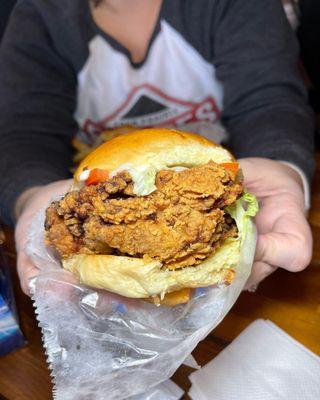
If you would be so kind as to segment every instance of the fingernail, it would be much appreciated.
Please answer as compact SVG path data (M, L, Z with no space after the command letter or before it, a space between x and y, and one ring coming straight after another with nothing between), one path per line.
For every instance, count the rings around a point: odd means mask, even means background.
M258 288L258 284L257 284L250 286L247 290L247 291L252 292L256 292L257 288Z

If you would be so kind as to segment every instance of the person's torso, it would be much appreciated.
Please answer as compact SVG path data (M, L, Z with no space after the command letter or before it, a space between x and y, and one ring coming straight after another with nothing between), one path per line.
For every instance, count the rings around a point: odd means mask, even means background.
M76 45L79 61L76 67L77 81L77 96L75 117L79 126L78 139L91 145L103 131L125 125L129 126L148 127L153 126L180 127L206 134L219 118L222 107L223 90L215 75L215 68L212 61L212 45L211 41L213 1L164 0L145 58L141 63L132 63L129 51L96 25L93 19L86 0L70 0L75 2L73 12L78 17L72 16L73 22L70 28L75 27L79 40L86 39L86 45ZM82 9L76 14L75 7Z

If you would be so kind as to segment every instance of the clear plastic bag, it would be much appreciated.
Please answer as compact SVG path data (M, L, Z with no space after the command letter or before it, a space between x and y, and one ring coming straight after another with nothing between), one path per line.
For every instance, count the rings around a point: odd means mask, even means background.
M135 400L142 398L167 399L164 388L162 397L160 383L167 381L202 339L219 324L238 297L250 273L255 249L255 229L248 214L243 208L238 217L246 220L246 228L241 249L240 260L233 283L227 287L213 287L197 289L193 298L186 304L170 307L158 307L141 300L128 299L105 291L95 290L77 283L72 274L62 269L57 257L44 245L44 211L37 215L31 226L27 248L27 252L41 272L33 282L33 296L39 325L42 329L46 352L54 384L54 398L58 400L107 400L131 398ZM141 397L144 392L149 392L149 397ZM152 397L154 387L158 397Z

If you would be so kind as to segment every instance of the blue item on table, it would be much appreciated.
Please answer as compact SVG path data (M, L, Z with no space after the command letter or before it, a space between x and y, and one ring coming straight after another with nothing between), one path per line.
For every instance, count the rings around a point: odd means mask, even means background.
M20 330L17 322L17 318L15 310L13 293L10 276L9 266L0 242L0 355L4 355L17 348L22 346L25 342L25 340ZM0 228L0 234L1 232L1 226Z

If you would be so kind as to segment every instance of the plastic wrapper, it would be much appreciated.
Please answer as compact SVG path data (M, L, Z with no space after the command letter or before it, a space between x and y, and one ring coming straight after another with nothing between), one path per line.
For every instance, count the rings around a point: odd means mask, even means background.
M201 340L220 323L239 295L250 273L255 249L255 230L250 218L257 211L254 197L246 194L229 213L236 219L242 239L240 260L233 283L229 286L201 288L197 289L193 298L186 304L170 307L156 306L142 300L128 299L105 291L95 290L77 283L72 274L62 269L57 257L44 243L43 212L36 216L31 226L27 248L27 252L40 270L40 274L33 281L32 287L37 316L43 335L46 352L54 384L54 398L58 400L153 399L161 400L178 399L181 394L171 397L166 394L167 387L159 384L168 380Z

